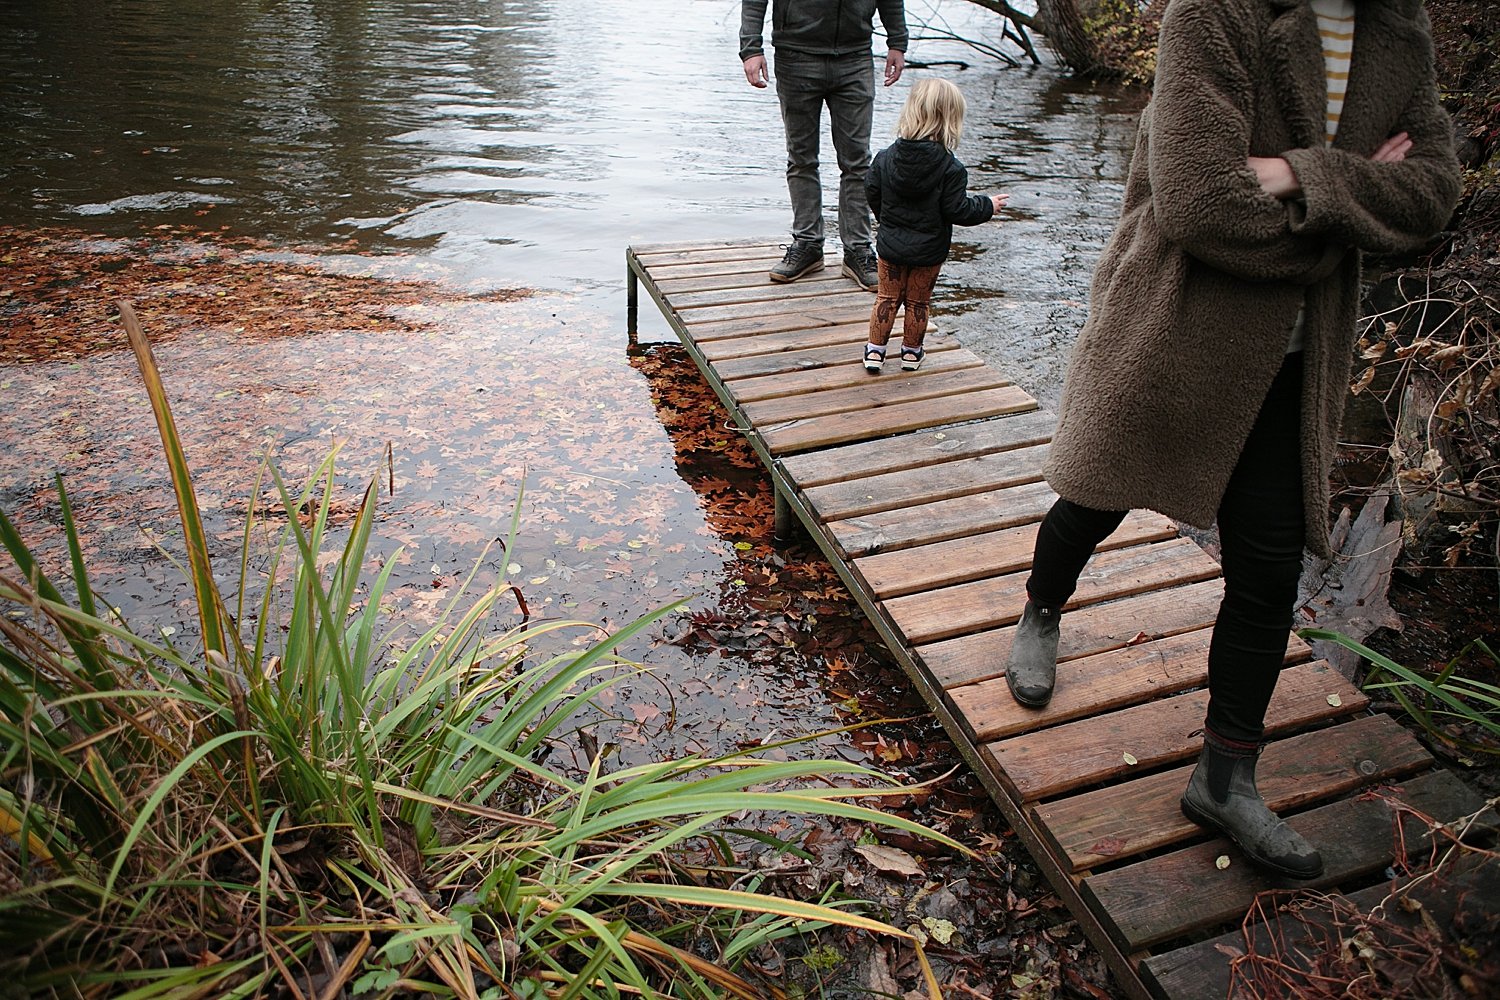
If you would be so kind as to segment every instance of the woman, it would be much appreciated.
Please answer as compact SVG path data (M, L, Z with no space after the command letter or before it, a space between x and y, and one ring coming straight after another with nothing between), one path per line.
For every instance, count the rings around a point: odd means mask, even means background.
M1450 124L1439 103L1428 20L1417 0L1173 0L1163 20L1154 98L1142 116L1120 222L1094 274L1090 315L1071 360L1046 476L1060 497L1039 530L1028 596L1007 667L1010 689L1020 703L1045 706L1054 686L1059 616L1088 557L1131 508L1151 508L1195 526L1219 523L1225 591L1209 650L1209 699L1201 757L1181 802L1186 815L1233 838L1253 862L1282 875L1305 880L1322 874L1322 856L1267 808L1254 782L1266 711L1286 651L1304 545L1328 558L1327 479L1347 389L1359 302L1360 253L1414 251L1445 225L1460 190Z

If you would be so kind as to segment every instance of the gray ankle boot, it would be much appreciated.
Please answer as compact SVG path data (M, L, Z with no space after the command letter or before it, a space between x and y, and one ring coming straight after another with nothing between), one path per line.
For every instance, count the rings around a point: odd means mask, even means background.
M1272 872L1297 880L1315 879L1323 874L1323 860L1320 853L1268 808L1256 787L1255 772L1259 750L1240 752L1216 746L1211 735L1206 735L1200 759L1180 803L1183 813L1195 823L1218 830L1234 841L1252 862Z
M1028 600L1017 627L1006 668L1007 683L1015 699L1023 705L1036 708L1044 707L1051 699L1055 683L1059 629L1060 607L1044 605Z

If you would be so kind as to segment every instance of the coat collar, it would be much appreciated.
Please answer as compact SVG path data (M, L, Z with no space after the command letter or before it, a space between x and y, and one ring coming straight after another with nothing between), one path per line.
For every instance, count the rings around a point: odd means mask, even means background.
M1393 92L1392 87L1408 86L1420 76L1427 47L1416 44L1422 0L1356 0L1355 34L1353 66L1336 145L1360 151L1373 150L1385 137L1381 132L1392 104L1404 105L1408 94ZM1307 0L1268 0L1273 18L1267 32L1268 52L1292 140L1298 147L1317 148L1325 142L1326 90L1323 59L1316 18Z

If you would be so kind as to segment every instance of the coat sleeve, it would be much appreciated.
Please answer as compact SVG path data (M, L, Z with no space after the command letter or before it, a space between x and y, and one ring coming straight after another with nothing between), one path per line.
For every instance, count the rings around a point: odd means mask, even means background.
M879 0L878 9L882 27L887 37L887 48L906 52L909 42L909 35L904 16L904 0Z
M987 222L992 218L994 210L993 200L983 195L967 195L967 172L965 167L950 155L950 163L944 173L942 190L940 196L940 210L945 221L958 225L971 226Z
M1344 249L1317 235L1292 232L1289 206L1263 191L1248 163L1253 122L1247 104L1256 92L1245 53L1255 41L1236 36L1248 28L1234 23L1222 0L1174 0L1162 21L1155 92L1143 120L1152 212L1163 235L1191 256L1232 275L1251 281L1283 280L1310 283L1330 273L1343 255Z
M1441 106L1434 75L1430 35L1427 34L1425 71L1394 130L1408 133L1413 145L1403 162L1377 163L1355 152L1334 148L1292 150L1284 154L1297 176L1303 191L1303 203L1293 217L1293 232L1313 235L1379 254L1415 250L1447 223L1461 191L1461 174L1453 147L1451 122Z
M739 37L740 44L739 55L742 61L754 55L764 54L763 33L768 0L743 0L741 23Z

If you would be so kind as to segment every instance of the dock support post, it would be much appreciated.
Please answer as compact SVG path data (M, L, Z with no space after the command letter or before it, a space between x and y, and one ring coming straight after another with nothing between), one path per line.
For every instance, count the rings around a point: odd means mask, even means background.
M629 252L627 249L627 331L629 344L633 346L637 343L638 331L638 316L639 280L635 270L629 258Z
M776 542L780 543L790 541L797 523L790 506L781 487L773 479L774 507L773 536Z

